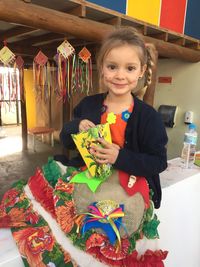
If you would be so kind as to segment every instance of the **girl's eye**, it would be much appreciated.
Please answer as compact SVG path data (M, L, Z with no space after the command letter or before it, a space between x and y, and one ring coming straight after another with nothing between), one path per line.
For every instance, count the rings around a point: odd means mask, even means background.
M135 67L131 66L129 66L127 67L128 71L132 71L135 70Z
M107 65L108 69L113 70L117 67L114 65L108 65L108 67Z

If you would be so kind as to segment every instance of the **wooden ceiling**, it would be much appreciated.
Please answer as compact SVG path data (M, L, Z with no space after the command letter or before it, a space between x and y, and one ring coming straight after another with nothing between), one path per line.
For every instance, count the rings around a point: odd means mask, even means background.
M115 27L122 25L127 25L136 27L144 36L146 42L154 43L158 51L160 57L177 58L192 62L196 62L200 61L200 41L191 37L169 31L132 18L111 10L104 8L83 0L6 0L0 0L0 49L6 43L11 50L17 55L21 55L27 64L31 62L40 49L51 58L55 55L57 46L66 38L75 48L79 49L85 45L95 52L97 46L105 35Z

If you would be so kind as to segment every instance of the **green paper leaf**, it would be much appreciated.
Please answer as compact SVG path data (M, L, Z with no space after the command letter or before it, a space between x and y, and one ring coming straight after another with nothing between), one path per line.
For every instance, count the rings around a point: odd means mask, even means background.
M60 190L55 190L54 193L54 195L58 196L58 197L64 201L67 201L72 199L72 195L67 193L68 192L58 191Z
M11 187L11 188L15 188L18 190L16 191L21 191L23 188L25 184L26 186L27 182L24 180L22 179L18 181L13 183Z
M154 217L151 221L147 222L144 223L143 228L144 229L142 229L145 236L149 239L154 239L159 237L157 229L160 222L161 221L157 220L157 216L155 214Z
M133 236L129 238L130 246L129 245L128 253L130 254L135 250L136 244L135 236L133 234Z
M100 184L101 184L102 181L99 179L95 177L89 178L87 176L87 171L88 173L87 169L86 171L81 172L75 175L70 181L70 183L80 183L87 184L87 185L92 192L95 192Z
M23 199L25 200L16 203L15 206L19 208L27 209L30 205L30 203L28 199Z

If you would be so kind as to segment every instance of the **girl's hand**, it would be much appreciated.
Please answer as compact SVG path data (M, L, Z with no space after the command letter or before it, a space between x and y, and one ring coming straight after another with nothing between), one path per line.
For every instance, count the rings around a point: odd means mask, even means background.
M89 120L85 119L83 120L81 120L79 124L79 131L81 132L82 131L86 131L90 128L95 127L95 124Z
M90 153L94 155L96 159L96 162L100 164L105 164L109 163L110 164L114 164L118 156L120 148L119 146L115 144L111 144L106 141L102 138L99 138L98 141L103 147L102 147L95 145L91 145Z

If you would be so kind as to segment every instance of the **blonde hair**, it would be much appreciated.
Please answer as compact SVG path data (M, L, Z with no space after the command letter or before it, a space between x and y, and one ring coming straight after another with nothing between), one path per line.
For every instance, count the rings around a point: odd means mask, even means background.
M99 74L99 82L101 87L102 85L102 80L101 82L102 74L102 69L104 60L108 53L114 48L119 47L126 44L134 46L138 51L138 56L140 60L142 68L145 65L147 65L145 82L148 87L151 82L153 62L150 49L148 49L145 45L145 43L143 37L135 28L131 27L121 27L116 29L112 32L104 39L97 56L97 67Z

